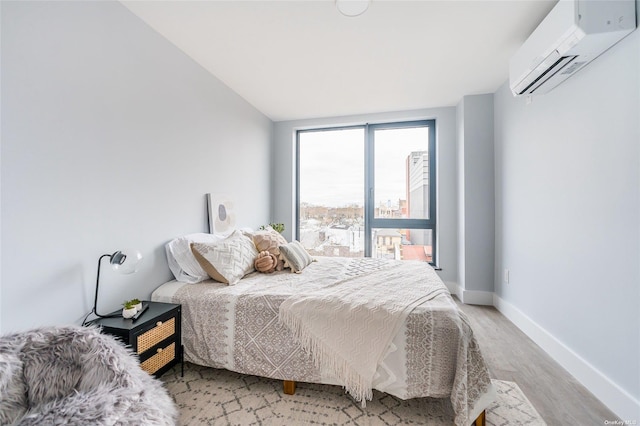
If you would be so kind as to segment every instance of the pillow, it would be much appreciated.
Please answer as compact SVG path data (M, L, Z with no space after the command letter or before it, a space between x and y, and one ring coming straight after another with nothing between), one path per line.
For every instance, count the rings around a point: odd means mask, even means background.
M281 255L284 257L285 262L285 266L289 266L291 268L292 272L299 273L307 266L311 264L314 260L297 240L279 247Z
M231 285L235 284L247 274L254 271L254 261L258 253L251 239L244 235L240 231L236 231L222 241L211 243L201 243L195 242L190 245L194 256L200 265L207 273L214 280Z
M280 259L280 253L279 246L288 244L287 243L286 239L278 232L269 226L267 226L264 230L260 230L253 233L249 234L255 245L259 253L265 251L273 255L278 259L275 270L279 271L284 268L284 261Z
M200 243L213 243L221 241L226 237L220 235L201 233L192 233L175 239L166 244L166 253L169 267L174 275L177 281L188 283L196 283L204 280L209 279L207 272L202 268L195 258L191 250L191 244L195 242Z
M267 251L272 254L273 254L277 257L280 253L279 246L288 244L286 240L281 234L269 227L267 229L254 232L251 236L258 252Z
M280 261L276 256L266 251L261 251L254 262L254 267L258 272L265 273L271 273L275 271Z

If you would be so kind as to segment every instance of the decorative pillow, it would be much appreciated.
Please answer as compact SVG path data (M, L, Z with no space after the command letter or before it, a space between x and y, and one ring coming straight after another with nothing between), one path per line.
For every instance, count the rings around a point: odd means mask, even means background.
M279 247L281 255L284 257L285 263L285 267L287 266L291 268L292 272L299 273L307 266L311 264L314 260L298 241L292 241L292 242Z
M236 231L228 237L220 242L212 243L191 243L191 249L194 256L198 262L211 278L217 281L231 285L235 284L247 274L254 271L254 259L257 257L258 253L251 239L244 235L240 231Z
M253 241L256 247L260 251L267 251L277 256L280 254L279 247L281 245L286 245L287 243L286 239L280 234L276 231L270 228L263 230L256 231L250 235L252 235Z
M278 260L280 257L280 253L279 246L288 244L286 240L281 234L269 227L264 230L257 231L251 234L251 236L258 252L266 251L274 255ZM282 270L284 266L283 261L277 261L276 270Z
M276 256L266 251L261 251L254 262L254 266L257 271L263 273L271 273L275 271L279 261Z
M173 239L165 245L168 264L177 281L188 283L196 283L204 280L209 279L207 272L203 269L195 258L190 247L192 243L215 243L223 240L227 237L216 234L194 233Z

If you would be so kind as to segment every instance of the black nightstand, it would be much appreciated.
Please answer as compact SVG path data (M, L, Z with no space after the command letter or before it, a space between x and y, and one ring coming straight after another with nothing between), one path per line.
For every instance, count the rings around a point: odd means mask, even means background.
M171 368L178 362L182 362L182 369L184 368L183 353L181 342L181 305L177 304L143 301L150 306L135 322L130 319L125 319L121 317L109 318L99 318L92 323L101 327L103 332L117 337L132 348L134 353L138 355L142 369L158 377Z

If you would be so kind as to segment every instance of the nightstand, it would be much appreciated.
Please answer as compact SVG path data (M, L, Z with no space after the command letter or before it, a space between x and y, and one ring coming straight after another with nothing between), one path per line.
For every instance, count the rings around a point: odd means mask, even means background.
M158 377L175 365L178 361L182 362L182 369L184 369L183 352L181 341L181 305L177 304L143 301L150 306L135 322L130 319L125 319L121 317L109 318L99 318L92 323L102 328L103 333L114 335L131 348L138 356L143 370Z

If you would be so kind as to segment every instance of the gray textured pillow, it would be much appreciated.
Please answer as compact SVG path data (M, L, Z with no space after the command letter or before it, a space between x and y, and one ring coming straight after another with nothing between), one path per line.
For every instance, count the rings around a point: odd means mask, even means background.
M211 243L191 243L191 249L196 259L211 278L217 281L231 285L235 284L247 274L254 271L254 261L258 254L258 252L252 240L237 230L227 238L219 242Z
M293 241L288 244L279 246L279 250L285 261L285 267L291 267L292 272L299 273L306 267L311 264L314 260L298 241Z

